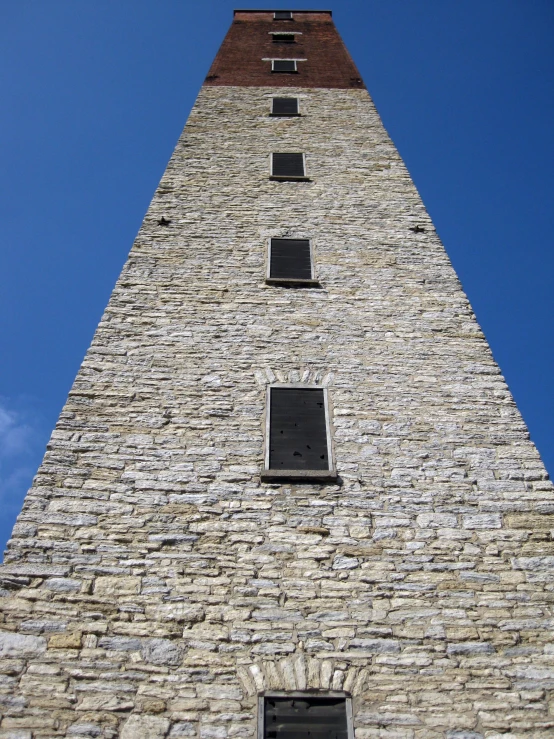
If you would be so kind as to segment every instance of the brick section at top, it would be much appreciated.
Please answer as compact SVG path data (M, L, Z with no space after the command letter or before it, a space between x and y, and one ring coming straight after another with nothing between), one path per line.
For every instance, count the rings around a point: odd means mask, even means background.
M331 88L363 88L364 84L357 69L336 29L329 11L314 12L294 11L292 21L274 21L272 11L235 11L234 19L205 81L206 85ZM273 73L271 69L271 59L303 59L297 63L298 74ZM295 32L295 43L275 43L270 32L291 32Z

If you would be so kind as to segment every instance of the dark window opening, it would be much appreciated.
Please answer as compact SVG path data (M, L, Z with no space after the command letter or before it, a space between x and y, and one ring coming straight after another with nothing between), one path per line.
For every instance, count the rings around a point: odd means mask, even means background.
M279 33L272 34L273 42L278 43L295 43L295 34Z
M348 739L349 733L345 698L321 697L264 697L264 728L263 735L264 739Z
M305 174L304 157L302 153L272 153L272 169L271 173L273 177L280 178L305 178Z
M329 470L329 460L324 390L319 388L271 387L270 392L269 456L269 468L273 470Z
M279 73L297 73L296 60L273 60L272 65L272 72Z
M275 11L274 14L274 20L293 20L293 16L291 11Z
M311 256L310 243L308 239L293 239L271 238L269 274L270 278L294 280L312 280L312 261Z
M297 98L288 98L276 97L272 99L272 115L277 116L295 116L299 115L299 107Z

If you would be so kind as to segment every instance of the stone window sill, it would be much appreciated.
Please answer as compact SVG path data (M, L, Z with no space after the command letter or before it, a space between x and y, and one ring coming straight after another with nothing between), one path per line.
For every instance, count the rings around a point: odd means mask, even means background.
M304 176L280 176L270 175L269 179L275 181L302 181L309 182L312 180L308 177Z
M261 473L261 478L262 482L289 482L293 481L311 483L311 482L328 483L336 483L338 476L336 469L328 470L291 470L269 469L263 469Z
M312 279L279 278L266 278L265 282L269 285L281 286L304 287L321 288L321 284L318 280Z

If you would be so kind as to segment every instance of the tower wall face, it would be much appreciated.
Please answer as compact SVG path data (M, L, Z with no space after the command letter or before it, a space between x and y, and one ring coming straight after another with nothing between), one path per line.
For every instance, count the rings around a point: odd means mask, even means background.
M336 690L352 695L355 738L549 736L554 723L548 696L554 682L554 649L551 643L554 497L544 469L412 181L364 89L212 84L201 90L68 398L18 522L0 574L4 589L0 655L5 681L0 739L61 736L225 739L256 736L256 696L265 690ZM328 388L337 482L262 483L266 387L275 383L304 383ZM289 289L265 283L268 240L286 236L312 239L318 289ZM270 181L270 153L305 152L309 182ZM272 96L298 96L302 116L288 119L269 117Z

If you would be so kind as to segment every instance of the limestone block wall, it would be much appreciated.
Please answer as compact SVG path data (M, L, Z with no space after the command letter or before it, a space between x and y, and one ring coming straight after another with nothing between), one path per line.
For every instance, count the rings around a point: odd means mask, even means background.
M353 694L355 739L550 737L554 729L554 649L552 635L554 495L542 464L423 205L365 90L228 87L204 87L163 177L67 401L16 526L2 568L0 739L60 737L229 739L255 737L256 694L263 689L336 689ZM273 382L309 382L329 387L338 484L262 484L265 388ZM289 289L265 285L268 238L288 235L313 239L320 289ZM310 182L270 182L269 155L274 151L305 151ZM302 116L291 120L268 117L272 95L299 95Z

